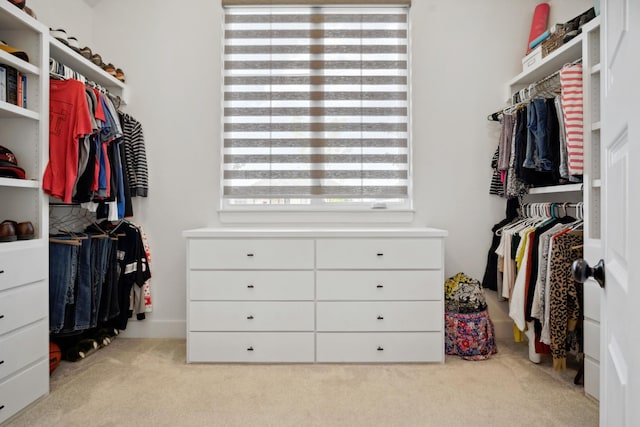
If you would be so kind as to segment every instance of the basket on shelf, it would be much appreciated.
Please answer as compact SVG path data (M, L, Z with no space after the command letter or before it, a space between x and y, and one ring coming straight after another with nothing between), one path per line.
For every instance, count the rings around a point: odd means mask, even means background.
M563 40L565 33L565 25L557 25L555 30L546 40L541 43L542 47L542 58L546 57L549 54L558 48L563 45Z

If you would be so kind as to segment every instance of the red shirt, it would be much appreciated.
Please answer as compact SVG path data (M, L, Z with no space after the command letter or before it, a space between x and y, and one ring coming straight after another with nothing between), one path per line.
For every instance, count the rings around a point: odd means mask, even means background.
M73 188L77 177L78 167L78 142L79 138L93 133L85 91L84 83L71 79L69 80L50 80L50 86L49 161L45 170L43 180L43 190L54 197L62 200L66 203L72 203Z

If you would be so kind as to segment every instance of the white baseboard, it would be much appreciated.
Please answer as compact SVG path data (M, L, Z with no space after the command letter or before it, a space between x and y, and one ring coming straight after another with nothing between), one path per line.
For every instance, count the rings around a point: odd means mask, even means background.
M147 319L140 321L131 318L127 324L127 329L120 332L120 336L124 338L177 338L186 339L186 320L157 320Z

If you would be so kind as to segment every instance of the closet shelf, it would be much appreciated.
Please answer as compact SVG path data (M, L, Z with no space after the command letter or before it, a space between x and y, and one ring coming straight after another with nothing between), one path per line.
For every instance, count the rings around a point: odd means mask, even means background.
M125 84L85 58L53 37L49 36L50 56L90 80L107 89L112 95L119 96L124 104L128 102L128 92Z
M578 192L582 192L583 183L578 183L574 184L570 184L540 187L529 188L529 194L540 194L559 193Z
M28 109L21 107L2 101L0 101L0 118L26 118L35 120L39 120L41 115Z
M566 63L579 59L582 55L582 33L565 44L542 59L539 66L521 73L509 82L510 86L530 84L542 79L552 72L561 68Z
M0 50L0 63L11 66L15 68L19 71L25 74L37 75L41 74L39 68L17 57L2 50Z
M594 188L601 188L602 184L602 183L601 179L594 179L592 182L591 187Z
M45 25L33 18L23 11L13 6L4 8L0 14L0 28L3 30L15 30L22 31L26 30L44 33L48 33L48 29ZM11 44L11 40L3 40L8 43Z
M0 177L0 187L28 188L40 188L40 182L36 180L21 179L9 178Z
M593 131L597 131L601 129L601 122L599 121L595 122L593 122L591 126L591 130Z
M600 73L601 69L601 64L599 63L597 64L595 64L591 69L591 74L596 74Z

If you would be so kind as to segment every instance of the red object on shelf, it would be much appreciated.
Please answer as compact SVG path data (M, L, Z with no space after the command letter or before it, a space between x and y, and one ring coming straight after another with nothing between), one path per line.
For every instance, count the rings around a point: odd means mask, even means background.
M531 50L529 47L530 43L544 33L547 29L548 20L550 9L549 3L541 3L536 6L534 12L530 32L529 39L527 43L527 47L526 51L528 54Z

